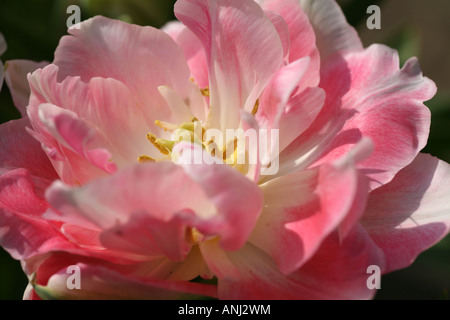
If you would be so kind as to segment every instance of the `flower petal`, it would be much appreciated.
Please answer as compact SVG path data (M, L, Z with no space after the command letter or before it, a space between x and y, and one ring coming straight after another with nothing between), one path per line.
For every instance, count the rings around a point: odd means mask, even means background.
M159 128L154 125L154 120L170 120L166 103L157 90L159 86L165 85L170 87L184 99L189 97L191 88L189 78L190 72L181 49L167 34L160 30L150 27L142 27L125 23L120 21L97 16L79 24L80 29L74 28L69 29L70 36L63 37L55 53L54 64L60 68L58 80L62 80L69 76L80 76L82 81L87 82L94 77L113 78L125 84L139 104L149 127L155 134L159 133Z
M179 262L185 260L191 249L191 244L185 240L190 236L188 228L185 221L180 216L176 216L169 220L165 221L151 216L145 212L136 212L131 215L129 219L125 224L115 226L103 232L100 237L101 243L110 250L120 251L137 254L148 257L159 257L164 255L173 261Z
M202 296L216 296L215 288L214 286L195 283L158 280L143 280L124 275L104 267L79 263L75 266L79 268L81 280L81 288L78 290L70 290L67 285L70 275L65 268L52 275L45 286L37 284L34 285L34 289L43 299L74 299L91 300L146 299L157 300L198 298Z
M41 104L37 109L38 118L36 122L34 114L30 113L35 128L39 132L30 131L33 135L45 145L48 154L61 179L67 183L74 184L80 184L105 174L114 172L117 168L115 164L111 160L111 154L103 146L108 145L103 136L94 127L78 117L75 113L60 108L51 104ZM34 113L34 109L29 109Z
M194 228L205 236L220 236L222 245L228 249L236 249L245 242L258 216L262 203L261 195L256 185L238 172L224 165L180 166L168 162L166 163L153 163L138 165L122 170L109 178L97 180L80 188L69 188L58 183L53 185L47 192L48 201L61 216L59 220L65 222L84 225L84 218L110 234L101 236L102 243L107 249L111 239L111 249L119 249L118 239L112 232L117 231L116 235L123 236L121 249L133 247L125 243L134 243L133 253L141 253L147 250L150 256L164 253L177 260L185 257L191 245L190 234L187 227ZM235 202L243 203L238 210L234 207ZM163 230L170 232L174 236L164 236ZM132 236L134 240L126 239ZM155 248L159 248L158 253Z
M305 77L305 83L309 86L317 86L320 79L320 57L319 52L316 46L316 37L312 26L308 18L308 17L302 9L298 0L262 0L262 5L263 9L274 12L281 16L287 25L288 29L288 35L290 40L289 57L289 62L293 62L302 58L309 57L310 61ZM283 37L280 33L280 37L283 38Z
M209 84L208 69L206 56L199 38L188 28L179 21L173 21L165 25L162 30L171 36L174 41L182 48L191 72L191 76L200 87L201 88L206 88Z
M43 190L51 183L48 180L35 178L36 183L34 183L31 175L27 169L16 169L4 173L0 175L0 206L5 209L12 212L29 215L38 215L43 213L48 207L47 203L37 195L43 196ZM36 184L37 190L35 190L35 184Z
M14 259L19 260L27 259L34 256L47 253L52 250L71 250L77 248L60 234L56 229L52 227L51 223L39 218L13 213L7 210L0 208L0 244Z
M305 57L289 64L281 68L273 77L267 86L263 93L256 117L261 127L279 130L279 152L283 150L296 138L307 129L319 113L325 99L325 92L320 88L308 88L309 81L305 75L308 71L310 64L310 57ZM276 156L280 155L276 152Z
M286 22L281 15L272 11L266 10L265 9L265 13L272 23L276 29L280 38L281 44L282 42L284 61L286 64L289 63L289 58L291 42L289 30L289 28Z
M218 210L219 218L198 226L199 231L209 234L214 233L221 235L220 244L225 250L237 250L246 242L260 214L263 204L263 199L262 192L254 182L236 170L224 164L211 164L204 162L197 164L191 160L191 156L199 155L204 158L209 155L202 148L193 144L179 144L184 159L179 158L179 163L191 179L201 186L208 197ZM239 206L235 205L239 202Z
M175 4L175 15L182 22L201 40L205 51L208 64L209 76L210 101L211 109L209 126L222 130L238 128L239 122L239 109L244 108L249 113L253 108L259 95L275 71L283 64L283 47L275 27L257 4L249 0L240 1L218 0L205 2L198 0L181 0Z
M38 69L46 66L49 62L40 62L40 63L28 60L11 60L6 63L5 69L5 80L8 86L12 96L14 104L21 113L24 118L27 114L26 107L29 103L30 93L30 86L27 77L28 73L31 73Z
M322 72L321 87L326 91L327 95L324 107L312 125L287 148L280 156L280 175L335 159L346 153L364 136L371 138L375 146L375 151L370 157L357 165L371 180L371 190L390 181L399 170L410 163L425 145L428 137L430 121L430 111L422 102L428 100L436 93L436 86L432 81L422 75L416 59L410 59L400 70L397 52L381 45L373 45L364 51L348 54L342 59L337 59L327 65Z
M326 61L328 57L339 51L358 51L363 49L361 41L355 29L348 24L344 15L341 9L335 0L323 0L319 1L311 0L299 0L303 11L307 14L309 20L313 27L316 38L316 44L322 61ZM281 2L284 0L276 0Z
M385 252L387 263L386 273L409 266L421 252L427 249L436 243L450 232L450 203L449 199L450 185L450 165L434 157L424 154L419 154L411 164L399 172L391 182L371 192L368 201L367 209L361 221L363 225L377 244Z
M4 123L0 125L0 148L2 151L0 154L0 173L9 170L20 168L26 168L32 175L46 179L53 180L57 178L57 175L45 153L38 142L26 131L26 127L30 125L29 120L23 117L22 119L14 120Z
M218 294L220 299L252 299L303 299L307 300L324 299L368 299L374 297L375 291L367 288L367 268L372 265L378 265L382 271L384 267L384 257L382 252L361 227L355 227L344 241L340 241L336 233L331 234L323 243L317 252L303 267L287 276L279 272L276 265L270 257L252 244L248 244L240 250L233 252L222 251L215 243L201 244L202 252L208 265L218 277Z
M110 144L105 145L113 154L114 161L119 164L137 161L138 157L144 153L153 156L158 156L157 150L151 147L146 138L149 128L143 116L143 112L127 87L120 82L113 79L91 78L88 83L84 83L79 77L67 77L61 82L56 82L59 71L58 66L50 65L30 75L30 81L32 92L29 110L30 117L36 127L37 110L40 104L49 103L73 112L80 118L85 119L99 131Z
M314 255L324 239L344 221L348 215L359 217L363 213L367 190L367 182L355 167L352 160L348 159L297 173L280 177L269 181L261 186L264 193L265 204L260 217L249 241L270 255L276 262L282 272L287 274L297 269ZM356 219L352 219L348 223L354 224ZM345 233L348 228L346 224Z

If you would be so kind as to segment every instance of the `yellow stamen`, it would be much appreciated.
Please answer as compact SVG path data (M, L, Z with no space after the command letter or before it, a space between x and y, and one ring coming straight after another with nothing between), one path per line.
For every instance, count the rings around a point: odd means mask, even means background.
M259 108L259 105L260 103L258 98L251 113L252 115L256 115L257 112Z
M169 152L169 154L172 150L174 146L175 142L173 141L162 139L156 139L156 143L162 147L167 149Z
M150 133L147 134L147 138L162 154L167 155L171 152L174 145L174 142L172 141L161 139L156 138L156 136Z
M166 131L173 132L176 128L177 130L177 125L165 122L158 120L156 120L154 124L161 128L165 130Z
M137 160L140 163L151 162L155 162L156 160L146 155L141 155L143 156L139 156Z
M225 161L227 159L227 155L228 155L232 147L234 157L237 152L237 150L238 140L236 136L233 142L232 142L230 141L227 146L224 153L223 154L223 160ZM232 144L233 143L233 146Z
M204 89L200 89L201 92L203 96L208 97L210 97L210 93L209 86L205 87Z
M182 125L178 127L181 129L184 129L189 131L194 132L195 127L195 123L189 122L191 123L185 123L181 124Z
M211 140L206 143L206 148L209 153L213 156L215 156L215 153L217 149L218 151L218 147L217 145L214 141L214 136Z
M201 233L195 228L189 228L188 230L187 237L188 242L192 245L196 245L201 241L204 239L204 235Z

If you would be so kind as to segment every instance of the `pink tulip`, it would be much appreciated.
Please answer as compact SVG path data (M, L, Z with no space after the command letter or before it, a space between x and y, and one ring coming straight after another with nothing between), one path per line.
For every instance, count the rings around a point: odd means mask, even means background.
M61 39L52 64L10 60L4 77L23 118L0 125L0 243L15 259L20 260L31 281L24 298L145 299L165 299L206 296L224 299L369 299L377 292L367 286L368 266L378 266L383 274L409 266L419 254L447 236L450 226L450 165L420 152L429 137L430 112L423 102L433 97L437 86L422 74L416 58L409 59L400 70L397 52L380 44L364 48L355 30L349 26L335 0L210 0L178 0L174 12L180 22L172 22L160 30L97 17L84 21ZM195 123L201 123L201 130L264 129L279 131L279 153L270 152L271 159L279 162L279 171L266 176L261 162L241 164L193 164L185 153L204 158L222 157L208 148L215 142L222 154L230 141L205 141L201 135L192 133L192 140L173 141L174 133ZM68 267L78 265L82 281L81 290L67 288ZM217 279L206 283L193 279Z

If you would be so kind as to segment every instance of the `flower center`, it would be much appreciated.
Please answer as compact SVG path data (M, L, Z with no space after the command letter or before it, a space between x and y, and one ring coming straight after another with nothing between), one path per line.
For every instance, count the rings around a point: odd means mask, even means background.
M150 133L147 134L147 138L160 153L166 157L159 159L155 159L147 155L142 155L137 158L139 163L151 162L169 160L167 156L174 161L172 150L176 144L184 141L196 144L202 147L208 154L237 169L242 172L244 163L238 159L238 146L239 138L235 137L224 144L222 138L216 138L222 134L217 130L206 130L202 122L193 116L189 122L185 122L178 126L174 124L157 120L155 124L164 130L172 133L170 140L161 139Z

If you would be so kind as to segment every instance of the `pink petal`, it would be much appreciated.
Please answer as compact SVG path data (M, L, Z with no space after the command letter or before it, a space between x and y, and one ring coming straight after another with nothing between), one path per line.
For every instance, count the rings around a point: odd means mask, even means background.
M155 129L154 120L167 120L168 112L165 101L156 89L160 86L165 85L170 87L178 93L184 99L189 97L191 88L189 78L190 72L181 49L169 36L162 31L151 27L142 27L98 16L81 23L79 29L73 28L69 29L70 36L63 37L55 53L54 64L60 68L58 80L62 80L69 76L80 76L82 81L87 82L94 77L111 78L118 80L126 85L144 113L147 122L150 129Z
M34 256L46 253L53 250L72 250L76 247L62 236L56 229L52 227L51 223L42 219L13 213L7 210L0 208L0 244L14 259L19 260L27 259Z
M132 166L109 178L97 180L80 188L69 188L56 183L48 190L47 197L52 206L59 212L61 221L83 225L87 225L84 218L107 232L101 235L102 244L107 248L122 251L126 249L133 253L147 253L151 256L164 254L176 260L185 258L191 245L186 239L188 227L195 228L205 236L220 236L224 248L237 248L245 242L258 215L262 204L262 200L257 186L238 172L224 165L185 166L181 167L168 162ZM234 203L244 203L237 210Z
M108 145L102 135L92 125L88 124L85 120L79 119L77 115L70 111L62 109L54 105L48 104L42 104L37 108L37 112L39 119L34 119L34 115L30 113L33 120L34 127L41 132L34 135L48 148L49 155L59 175L63 181L72 184L80 184L105 174L114 172L117 168L115 164L111 160L111 154L103 147ZM51 152L55 152L57 156L52 155ZM30 112L35 112L32 108Z
M280 155L280 174L333 160L348 152L363 136L369 137L375 145L375 150L371 157L357 165L371 180L371 190L390 181L399 170L410 163L425 145L428 137L430 121L430 111L422 104L436 93L436 86L432 81L422 75L416 59L410 59L400 70L397 52L380 45L373 45L364 51L349 54L326 65L322 73L321 87L327 92L327 98L321 112L311 126Z
M215 243L201 244L202 252L209 266L218 278L218 293L220 299L252 299L303 299L307 300L322 299L366 299L374 297L375 291L367 288L366 282L370 274L366 274L369 265L378 265L382 271L384 267L384 257L382 252L373 242L361 226L353 229L347 238L341 243L336 233L331 234L323 243L317 252L303 267L289 275L285 275L279 272L276 265L267 254L250 244L235 252L223 252Z
M449 233L450 227L450 203L449 199L450 181L450 166L441 160L425 154L419 154L413 162L397 174L391 182L371 192L369 197L367 209L361 222L377 244L385 252L387 263L387 272L403 268L409 266L421 252L427 249L436 243Z
M188 176L200 186L217 209L219 214L218 219L205 222L203 226L197 225L199 231L209 234L215 233L221 235L220 244L225 250L237 250L245 243L257 221L263 205L263 199L262 192L255 183L236 170L224 164L209 164L205 162L199 164L195 164L191 161L184 162L180 159L180 164ZM190 144L181 144L180 142L179 147L183 149L183 153L190 149L195 158L196 153L204 157L209 156L201 147ZM235 205L239 202L239 206Z
M303 91L298 93L293 96L285 107L280 117L278 125L280 129L280 152L286 148L291 143L300 135L309 128L320 112L325 100L326 94L322 88L315 87L317 88L308 88Z
M246 174L248 178L256 183L258 183L260 177L261 169L259 142L254 145L248 145L248 170ZM241 115L241 119L242 129L246 132L251 129L254 132L259 132L259 126L254 116L242 110Z
M102 251L106 249L101 245L99 237L101 230L95 227L91 228L84 226L80 226L75 224L65 223L60 228L63 235L70 241L85 250ZM46 218L49 216L48 211L42 218Z
M39 197L37 194L43 195L43 191L51 182L41 179L34 178L38 180L36 184L37 190L35 190L35 184L31 175L27 169L16 169L4 173L0 175L0 205L3 209L17 213L28 215L36 216L43 213L48 207L46 201Z
M287 274L297 269L314 255L324 239L346 219L350 219L345 226L345 232L347 232L348 224L354 225L355 219L346 217L350 215L360 217L363 211L367 192L367 181L355 168L352 159L331 164L326 164L320 167L281 177L272 180L260 186L264 193L265 205L250 240L254 244L273 257L282 272Z
M311 0L300 0L300 4L303 10L307 15L312 26L313 26L316 39L316 44L322 61L326 61L328 57L339 51L358 51L363 49L361 41L355 29L348 24L344 15L341 9L335 0L323 0L319 1ZM282 2L285 0L276 0Z
M162 221L169 221L179 212L187 208L191 209L207 216L213 214L211 206L206 203L207 199L202 190L188 178L181 168L170 162L161 162L136 165L125 168L114 175L103 179L98 179L81 187L75 188L56 183L47 190L47 198L53 207L62 214L61 221L79 223L84 220L69 220L76 217L85 218L103 230L127 223L134 212L147 211L149 216Z
M149 257L158 257L165 256L174 261L184 261L191 250L191 244L186 241L189 236L189 230L185 222L181 217L176 216L167 221L162 221L149 215L147 212L138 212L131 215L127 223L115 226L107 230L101 234L100 239L101 243L106 247L111 250L127 252Z
M268 0L259 2L263 2L262 7L266 10L274 12L281 16L287 25L288 29L288 34L290 46L289 51L289 62L293 62L299 59L306 57L310 57L310 63L305 78L305 83L309 86L317 86L319 82L320 78L319 70L320 66L320 57L319 52L316 46L316 37L312 26L307 16L301 7L298 0ZM282 32L279 36L283 39Z
M256 118L262 127L270 129L279 129L279 150L282 151L296 138L308 128L320 111L325 99L324 91L320 88L309 88L309 79L305 76L308 71L310 64L310 58L306 57L298 60L288 65L281 68L273 77L265 89L261 98L260 106L256 115Z
M67 286L67 282L69 275L66 268L63 269L51 276L46 285L35 285L34 289L43 299L72 299L93 300L144 299L158 300L198 298L202 296L216 297L216 290L214 286L195 283L170 281L147 280L143 280L136 278L122 275L112 270L101 266L82 264L75 265L79 268L81 275L81 290L70 290Z
M185 57L191 72L191 76L200 87L201 88L206 88L209 84L207 61L201 42L197 36L190 30L180 22L176 21L173 21L164 26L162 30L171 36L174 41L183 49Z
M286 22L281 15L278 14L272 11L265 10L264 12L271 21L277 31L281 41L283 49L283 54L285 64L289 63L289 58L291 43L289 28Z
M279 69L269 82L261 98L261 101L256 118L261 123L267 123L266 127L273 128L280 116L280 114L292 95L302 83L300 83L307 70L310 63L310 58L303 58ZM301 88L305 89L306 87Z
M175 4L175 14L202 42L207 57L210 85L210 100L211 110L209 126L220 129L224 132L228 129L237 128L239 124L239 108L245 108L248 112L252 110L259 95L273 74L281 65L283 61L283 47L275 27L256 3L248 0L233 2L226 0L217 0L206 2L198 0L181 0Z
M113 153L114 161L119 164L123 163L136 162L138 157L143 154L147 154L151 156L156 156L160 153L148 143L146 136L150 129L143 116L143 111L129 89L122 83L113 79L91 78L88 83L83 83L79 77L69 77L60 82L56 82L59 71L58 66L50 65L45 68L37 71L30 76L30 82L32 90L29 109L30 117L36 126L37 111L40 104L50 103L62 108L75 112L79 118L87 119L108 141L110 145L104 145Z
M23 119L9 121L0 125L0 148L2 151L0 154L0 172L20 168L26 168L32 175L46 179L53 180L57 178L57 175L45 153L38 142L26 131L26 127L30 125L28 119L22 118Z
M5 80L8 86L12 96L15 105L22 115L23 116L27 116L26 107L29 103L30 93L30 88L27 77L28 73L31 73L40 68L42 68L48 64L48 62L42 62L38 63L33 61L27 60L11 60L7 62L5 69Z
M383 253L374 242L363 228L358 225L351 230L346 238L342 242L339 236L335 233L329 236L324 242L312 259L309 261L296 273L295 278L303 280L305 285L315 291L315 299L320 299L324 296L330 299L370 299L375 295L376 291L367 287L367 281L371 273L367 272L369 266L379 266L381 273L385 268L385 258Z

